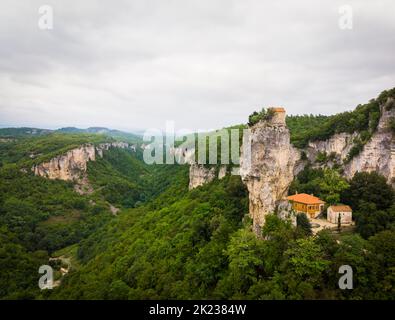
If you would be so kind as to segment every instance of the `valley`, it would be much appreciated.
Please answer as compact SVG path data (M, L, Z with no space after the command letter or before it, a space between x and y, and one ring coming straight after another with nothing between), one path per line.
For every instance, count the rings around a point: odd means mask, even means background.
M47 130L43 129L15 128L0 129L0 270L0 298L5 299L394 299L395 196L394 192L395 166L394 150L395 88L382 92L377 98L358 106L352 111L329 116L311 115L287 116L283 108L267 109L252 113L247 124L239 125L240 129L250 129L251 133L241 138L242 144L252 145L248 157L241 147L240 166L200 164L188 161L184 164L147 164L144 160L145 143L141 136L104 128ZM328 206L345 205L352 207L353 224L315 231L313 225L321 221L294 210L286 198L297 194L316 195L324 205L321 218L327 226L326 211ZM58 277L54 290L40 290L37 285L39 265L53 264ZM338 268L343 265L351 265L356 272L354 290L346 291L338 289Z

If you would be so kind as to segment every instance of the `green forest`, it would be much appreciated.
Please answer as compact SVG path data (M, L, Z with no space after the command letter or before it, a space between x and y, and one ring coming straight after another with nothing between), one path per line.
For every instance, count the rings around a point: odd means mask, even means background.
M91 194L80 194L74 191L74 182L48 179L33 175L32 166L86 143L98 143L119 141L142 142L135 136L126 136L118 132L77 132L72 127L58 131L32 131L25 128L19 130L1 129L0 158L0 299L357 299L395 299L395 193L384 177L374 172L356 173L352 179L345 179L339 168L318 168L308 164L296 177L289 188L289 195L297 192L317 195L328 204L342 203L352 206L355 228L320 231L314 236L306 216L298 215L296 227L290 220L279 218L275 212L269 214L258 238L252 231L247 190L239 176L230 175L192 190L188 189L188 165L148 165L144 163L142 150L111 148L101 158L88 162L87 175L93 190ZM325 139L337 132L360 132L362 146L376 130L380 113L379 105L395 93L393 88L353 111L331 116L291 116L287 118L292 143L301 149L312 139ZM50 291L38 289L39 266L51 263L61 284ZM354 272L354 290L342 290L338 288L339 268L343 265L352 265ZM59 269L69 260L67 275L62 276ZM260 120L257 112L249 121L253 124ZM56 257L63 257L62 263L54 262Z

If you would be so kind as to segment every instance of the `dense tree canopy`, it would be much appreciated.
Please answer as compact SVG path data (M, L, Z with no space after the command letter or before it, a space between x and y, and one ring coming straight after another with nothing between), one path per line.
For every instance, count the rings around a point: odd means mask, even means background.
M289 191L290 194L295 194L296 192L316 195L329 204L335 204L340 202L341 194L344 190L349 188L349 185L345 178L341 177L338 171L334 169L314 169L308 166L303 170L301 171L291 185Z
M342 202L352 207L356 225L345 232L321 231L314 235L306 215L297 215L297 226L273 213L266 215L261 235L253 233L248 211L248 193L239 176L230 175L192 190L188 190L188 166L145 165L140 151L113 149L104 152L104 157L88 163L87 178L94 192L88 194L75 193L73 183L34 176L30 169L32 165L69 150L82 143L97 143L114 141L114 137L93 134L41 132L34 136L26 136L25 129L4 131L13 135L0 144L0 298L5 299L395 299L395 220L394 191L385 178L375 173L358 173L349 181L342 177L339 168L314 169L308 165L292 182L289 193L302 192L319 196L329 204ZM287 118L293 144L304 147L310 139L324 139L336 132L359 132L362 146L377 126L379 106L395 95L393 90L389 90L367 104L358 106L356 110L333 116L296 116ZM63 261L47 260L51 257L64 256L71 261L72 266L69 273L63 277L60 286L51 291L39 291L37 286L39 266L49 263L59 269ZM343 265L350 265L354 272L354 290L342 290L338 288L339 268ZM250 117L250 125L269 116L265 110ZM320 158L323 166L330 155L322 154ZM110 212L113 207L120 209L118 213Z
M394 201L395 195L392 187L388 185L385 178L374 172L370 173L360 172L362 173L356 173L352 179L351 179L349 188L345 189L342 194L342 198L343 202L350 204L354 210L354 215L356 222L357 230L365 239L373 235L380 231L390 228L395 222L395 210Z

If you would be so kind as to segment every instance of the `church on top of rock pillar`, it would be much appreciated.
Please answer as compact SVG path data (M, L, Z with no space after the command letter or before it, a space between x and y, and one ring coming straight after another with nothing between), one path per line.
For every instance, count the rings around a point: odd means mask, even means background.
M286 113L285 109L282 107L270 107L272 108L268 108L268 111L273 114L272 115L270 121L271 123L276 124L281 124L285 125Z

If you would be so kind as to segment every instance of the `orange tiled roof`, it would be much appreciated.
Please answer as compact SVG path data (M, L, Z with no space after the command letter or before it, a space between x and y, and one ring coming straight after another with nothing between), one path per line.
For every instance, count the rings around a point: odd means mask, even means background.
M352 212L352 210L350 206L346 205L333 205L329 207L335 212Z
M289 200L305 204L321 204L326 203L320 199L319 198L308 194L302 193L299 194L297 194L289 196L286 198Z
M274 112L285 112L285 109L282 107L271 107L270 109Z

